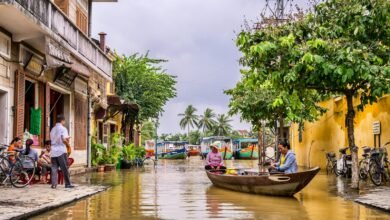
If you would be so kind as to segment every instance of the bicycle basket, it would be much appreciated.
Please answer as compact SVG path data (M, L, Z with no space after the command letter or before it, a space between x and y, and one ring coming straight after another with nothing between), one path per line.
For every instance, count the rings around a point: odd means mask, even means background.
M364 147L363 148L364 154L367 154L371 152L371 148L367 146L366 146Z
M336 156L337 155L333 152L330 152L326 153L326 156L329 158L335 158Z

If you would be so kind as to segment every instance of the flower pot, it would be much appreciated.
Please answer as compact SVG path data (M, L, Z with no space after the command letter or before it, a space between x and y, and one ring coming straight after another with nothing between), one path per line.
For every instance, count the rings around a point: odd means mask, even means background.
M98 165L97 170L97 172L104 172L105 170L105 165Z
M122 160L122 164L121 169L130 169L132 165L131 161L127 160Z
M104 167L104 171L110 171L115 170L116 166L116 164L106 164Z

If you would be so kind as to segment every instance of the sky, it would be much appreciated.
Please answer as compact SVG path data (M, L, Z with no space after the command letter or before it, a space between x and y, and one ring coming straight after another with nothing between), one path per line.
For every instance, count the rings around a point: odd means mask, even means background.
M186 132L180 129L178 114L184 112L185 108L191 104L198 110L196 114L201 115L206 108L210 108L219 114L228 113L229 97L222 92L233 87L240 78L238 59L241 57L234 40L244 23L244 19L251 21L256 21L263 10L265 5L265 0L120 0L116 3L93 3L92 30L93 37L98 38L97 33L102 31L107 33L107 45L122 54L130 55L136 53L144 54L149 51L150 57L169 60L163 66L169 74L177 76L177 97L168 102L164 108L165 112L161 118L158 133L169 133ZM250 129L250 124L240 121L240 117L237 115L232 117L232 124L234 129Z

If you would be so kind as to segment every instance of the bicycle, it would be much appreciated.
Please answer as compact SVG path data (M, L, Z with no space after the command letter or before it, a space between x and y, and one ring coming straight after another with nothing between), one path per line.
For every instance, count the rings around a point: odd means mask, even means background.
M364 158L359 161L359 177L361 180L365 180L367 179L369 174L369 170L370 166L369 167L370 161L370 156L371 148L367 146L366 145L363 149L364 153L362 155L363 157Z
M369 166L369 170L370 178L374 185L379 186L383 183L382 182L383 180L385 182L390 179L390 167L389 169L390 164L389 159L388 161L387 154L386 145L390 144L390 142L388 142L378 149L374 149L371 153L370 163Z
M340 158L337 164L335 172L336 176L342 175L342 176L346 177L350 177L352 173L352 157L351 155L347 155L346 150L347 152L348 147L347 147L339 150L340 154Z
M26 155L20 154L24 150L19 150L15 152L6 151L8 145L1 144L1 149L0 160L1 178L1 182L4 186L8 180L11 184L11 185L17 188L21 188L27 186L31 182L34 177L36 168L35 163L33 159ZM14 157L15 162L9 160L10 157ZM33 167L27 167L28 164L33 164Z
M336 174L337 169L337 165L336 154L333 152L327 152L326 155L327 160L326 169L326 173L329 174L333 173Z

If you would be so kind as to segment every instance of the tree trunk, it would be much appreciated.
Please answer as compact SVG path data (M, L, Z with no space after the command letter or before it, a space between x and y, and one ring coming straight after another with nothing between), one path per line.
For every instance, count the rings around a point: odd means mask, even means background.
M354 124L355 112L353 106L353 94L354 93L350 92L346 94L347 104L346 124L348 133L348 142L352 157L352 181L351 188L355 189L359 189L359 185L358 166L358 148L355 144L354 131Z
M264 172L264 162L265 164L264 158L263 151L264 153L263 147L264 149L263 143L262 126L260 122L258 125L258 147L259 163L259 170L260 172Z

